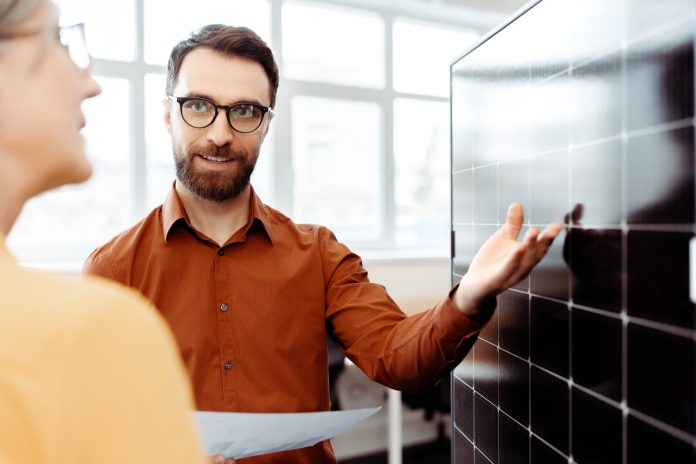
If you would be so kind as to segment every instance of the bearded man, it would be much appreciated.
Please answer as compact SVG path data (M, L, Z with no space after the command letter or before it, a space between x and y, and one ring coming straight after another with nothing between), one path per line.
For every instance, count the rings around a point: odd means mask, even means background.
M524 220L520 204L510 206L507 223L483 245L462 281L433 308L407 318L381 286L370 282L359 257L338 241L326 227L296 223L259 200L249 180L272 119L278 83L278 70L270 49L252 30L240 27L208 25L176 45L169 60L164 121L172 138L177 178L165 202L144 219L94 252L83 269L138 289L155 304L173 329L192 382L199 410L254 412L308 412L330 410L327 359L327 337L371 378L391 388L411 391L426 388L462 361L495 309L495 295L523 278L543 256L562 226L554 223L541 233L531 228L521 242L516 241ZM336 463L329 440L311 447L251 458L246 463Z

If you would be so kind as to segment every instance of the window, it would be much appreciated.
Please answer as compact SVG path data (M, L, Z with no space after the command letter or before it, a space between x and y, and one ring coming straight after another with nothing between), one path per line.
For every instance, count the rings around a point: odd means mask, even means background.
M167 0L144 0L144 58L147 63L166 65L171 49L176 43L185 38L193 31L206 24L221 23L236 26L245 26L251 28L268 43L271 43L270 30L270 8L267 0L238 1L200 0L194 2L175 2ZM115 0L110 0L114 3L119 3Z
M61 12L61 23L67 25L81 22L85 22L85 32L91 53L94 58L124 61L130 61L136 59L136 0L131 0L100 2L85 0L54 0ZM119 40L114 40L115 36Z
M449 110L446 102L399 98L394 101L394 137L395 243L401 247L412 247L423 246L436 248L442 245L442 237L446 237L450 226L449 207L450 196L449 155Z
M94 169L91 179L81 185L63 187L30 200L25 207L8 237L8 245L15 253L18 259L26 261L77 260L84 259L91 249L111 238L115 234L130 225L132 192L129 157L130 149L129 135L131 118L129 114L130 86L127 80L115 78L97 78L103 90L101 98L88 100L83 109L88 122L83 133Z
M395 22L393 27L394 35L394 87L397 91L410 93L443 96L449 96L449 64L471 44L473 44L479 35L471 31L463 31L423 24L401 19Z
M439 21L427 23L413 18L427 15L436 6L424 4L423 15L410 11L413 19L391 9L387 3L355 8L350 1L256 0L245 2L202 0L196 4L158 0L57 0L64 24L85 21L87 38L94 60L93 72L105 91L83 105L88 121L84 134L94 169L94 178L82 185L64 187L29 201L8 239L8 245L21 262L73 261L78 266L90 251L138 220L163 201L175 176L170 139L163 122L165 67L172 45L200 26L210 23L242 24L256 31L273 49L282 73L275 116L251 181L263 200L298 221L324 224L355 251L380 250L436 249L447 254L449 215L449 64L475 40L479 33L441 14Z
M381 235L380 187L381 169L381 116L379 106L375 103L314 97L299 96L292 99L292 143L294 186L293 190L294 208L294 219L300 222L319 223L329 227L344 241L367 241L379 239Z
M382 88L385 82L384 35L384 22L377 14L350 10L311 6L312 4L288 2L283 5L283 29L282 46L283 64L282 71L285 78L365 87Z

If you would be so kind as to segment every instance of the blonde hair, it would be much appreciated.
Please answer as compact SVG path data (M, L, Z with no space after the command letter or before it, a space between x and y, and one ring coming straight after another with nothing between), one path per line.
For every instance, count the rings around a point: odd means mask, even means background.
M2 36L14 32L17 26L23 22L44 0L0 0L0 36Z

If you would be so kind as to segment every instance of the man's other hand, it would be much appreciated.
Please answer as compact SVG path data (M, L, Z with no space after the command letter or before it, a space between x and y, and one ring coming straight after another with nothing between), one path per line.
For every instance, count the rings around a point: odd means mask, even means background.
M213 464L233 464L236 462L235 459L230 458L226 458L225 456L221 454L217 454L217 455L210 456L210 463Z
M507 212L507 222L486 241L474 257L467 272L461 280L454 297L454 302L458 309L475 321L484 322L491 316L495 306L491 301L497 294L521 281L546 254L554 239L564 227L561 223L552 223L541 233L535 228L529 228L522 241L517 240L524 222L524 212L521 203L512 203Z

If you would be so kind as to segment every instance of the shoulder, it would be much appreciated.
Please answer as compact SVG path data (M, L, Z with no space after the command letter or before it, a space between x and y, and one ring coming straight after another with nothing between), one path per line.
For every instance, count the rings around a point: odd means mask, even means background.
M298 241L302 245L318 244L318 242L333 234L329 229L321 225L304 223L297 223L282 212L267 205L263 204L262 218L265 225L270 226L273 232L277 232L276 236L294 241Z
M19 268L6 278L11 285L2 297L12 311L0 312L0 327L3 333L3 341L0 345L0 351L13 345L20 351L15 357L32 364L31 356L49 356L57 360L81 359L100 346L118 351L131 351L141 344L137 340L173 340L162 317L147 300L134 290L100 278L85 276L79 278L52 275ZM21 346L32 346L30 351L33 355L21 353Z
M151 303L135 290L99 277L85 276L76 279L55 279L48 277L42 285L53 298L52 311L56 314L48 319L54 319L55 327L60 327L60 333L56 335L65 337L67 344L66 348L70 359L74 360L107 362L115 370L122 369L129 370L140 362L151 365L161 362L169 363L175 359L176 343L164 319Z
M134 258L138 249L143 245L148 246L151 241L158 238L162 239L161 205L153 210L144 218L131 227L118 234L92 252L85 261L83 273L98 275L118 280L118 264Z
M264 213L264 217L275 227L279 229L284 233L291 233L308 237L313 237L317 240L322 239L331 238L335 240L335 236L331 230L323 225L308 223L297 223L282 212L263 203Z
M287 245L291 247L298 247L304 250L315 250L321 258L323 266L330 268L343 261L348 257L355 258L359 262L359 257L352 252L348 246L338 240L335 233L329 228L323 225L308 223L297 223L281 212L263 203L263 216L277 234L273 234L274 239L279 238Z
M118 359L124 360L123 366L132 365L136 357L142 361L165 358L174 352L175 342L164 319L151 303L133 289L96 277L84 277L75 283L74 298L80 298L89 305L82 304L83 313L75 332L73 351L77 354L89 349L91 358L101 353L113 363Z
M142 319L144 313L149 320L147 315L155 311L151 309L151 304L138 292L122 285L99 277L83 276L77 278L53 275L35 271L25 270L23 279L28 285L43 289L39 298L49 299L53 302L52 307L62 313L72 316L81 315L83 320L111 318ZM35 305L40 305L40 301L34 301Z

